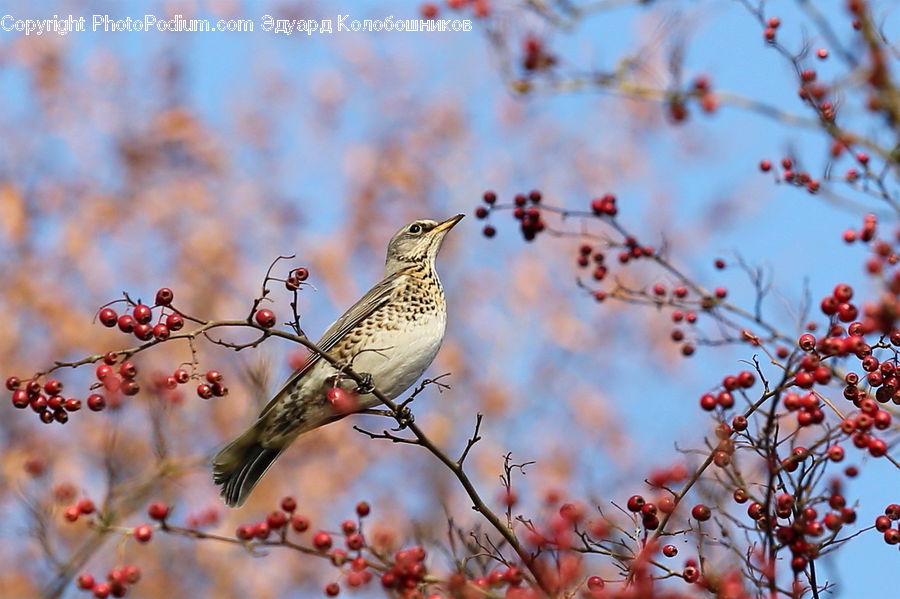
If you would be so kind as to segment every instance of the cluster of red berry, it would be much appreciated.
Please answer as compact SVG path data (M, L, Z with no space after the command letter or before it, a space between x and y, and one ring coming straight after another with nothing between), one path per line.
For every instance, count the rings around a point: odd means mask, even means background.
M128 565L123 567L111 569L108 573L105 582L99 582L91 573L82 573L76 580L77 587L82 590L89 591L98 599L104 599L108 597L122 597L126 596L131 586L137 583L141 577L141 571L137 565ZM83 498L76 504L68 507L64 512L65 519L70 522L74 522L82 515L92 515L96 510L91 499ZM153 534L153 527L148 524L141 524L130 531L131 536L141 543L149 542ZM167 517L170 508L164 504L156 502L150 505L148 512L151 518L161 521Z
M309 275L308 269L302 267L291 270L288 277L285 281L285 287L290 291L295 291L300 288L301 284L308 279Z
M900 528L893 528L893 522L900 520L900 505L896 504L890 504L885 507L884 515L880 515L875 519L874 526L877 531L883 533L884 540L887 544L892 545L900 544ZM900 522L897 526L900 527Z
M55 379L48 380L42 385L36 378L23 382L17 377L13 376L6 379L6 389L12 392L11 401L13 406L19 409L30 407L39 417L41 421L48 424L53 422L66 423L70 413L77 411L81 408L81 401L76 398L64 398L61 394L63 387L62 383Z
M657 504L651 502L647 502L642 495L632 495L627 501L626 508L633 513L640 515L643 527L648 530L654 530L658 528L660 522L658 517L658 513L671 513L675 506L674 501Z
M699 103L701 109L704 113L711 114L719 108L719 99L712 90L712 86L709 77L705 75L699 75L694 80L690 89L683 91L674 90L669 94L666 104L668 117L672 123L677 124L685 122L690 115L688 104L690 100L696 99Z
M546 226L539 206L542 200L541 191L533 190L527 194L515 194L512 205L498 205L496 192L490 191L484 192L482 199L485 205L476 208L475 215L477 219L486 219L492 211L499 209L511 209L513 216L520 224L520 230L525 240L530 241L534 240L538 234L545 230ZM496 234L496 229L488 223L483 230L483 234L490 239Z
M744 370L735 375L728 375L723 378L721 385L722 389L716 393L707 393L700 397L700 406L703 410L710 411L714 410L717 406L725 410L732 408L735 402L733 392L742 389L749 389L755 384L756 378L752 372Z
M759 501L754 501L748 504L747 515L756 522L758 527L772 529L777 540L791 552L792 556L790 564L794 572L801 572L806 568L809 559L819 557L821 545L810 539L817 539L829 534L832 539L845 524L855 523L857 516L855 510L846 507L846 501L835 484L827 500L829 511L820 519L818 510L811 504L801 505L795 496L789 493L782 493L776 496L770 507L771 513L767 514L765 505ZM735 493L735 498L740 504L748 500L746 494L739 496ZM789 520L786 524L778 520Z
M197 395L203 399L209 399L214 396L217 397L223 397L228 394L228 389L223 383L224 376L219 370L210 370L205 373L205 378L206 382L201 382L196 389Z
M109 570L105 582L99 582L89 573L84 573L78 576L76 584L79 589L91 592L96 599L105 599L109 597L126 597L130 587L140 581L141 571L137 565L126 565L126 566Z
M370 514L371 508L367 502L359 502L356 507L357 520L346 520L340 524L346 548L334 548L334 535L321 529L314 533L310 541L314 550L327 556L335 567L339 568L344 576L344 582L348 587L357 588L370 582L373 576L372 566L361 553L368 547L362 531L362 520ZM254 523L241 524L236 530L236 537L244 542L267 541L273 535L278 535L281 541L285 540L289 531L304 533L309 530L311 524L309 518L297 512L297 502L292 496L283 498L278 509L269 513L265 519ZM330 596L337 596L342 588L339 582L332 582L325 587L325 595Z
M790 412L796 413L797 424L800 428L822 423L825 416L819 398L813 393L808 393L801 395L797 393L789 392L783 396L782 401L785 408ZM829 379L831 374L829 369L828 373ZM807 371L800 371L806 374Z
M804 171L795 172L795 160L789 157L784 157L781 161L782 172L781 173L781 180L799 187L803 187L810 193L814 193L818 192L821 186L820 182L812 177L809 173ZM760 170L764 172L770 172L773 166L770 160L765 159L760 161L759 166Z
M131 334L143 342L152 340L163 341L169 338L171 333L179 331L184 325L184 318L180 313L173 311L166 313L164 308L170 308L174 297L172 290L168 288L162 288L157 291L155 307L163 308L163 312L159 316L157 324L151 325L153 318L153 307L140 303L134 304L131 310L131 314L126 313L119 315L113 308L106 306L99 311L97 316L102 325L111 328L118 326L119 330L127 334Z

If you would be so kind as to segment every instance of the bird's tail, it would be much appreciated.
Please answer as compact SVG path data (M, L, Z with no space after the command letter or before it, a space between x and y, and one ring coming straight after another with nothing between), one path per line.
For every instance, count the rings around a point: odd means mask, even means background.
M260 420L219 452L213 460L213 481L222 487L221 494L229 507L239 507L244 503L252 490L262 476L282 452L285 447L273 448L266 448L260 443L259 438L264 426Z

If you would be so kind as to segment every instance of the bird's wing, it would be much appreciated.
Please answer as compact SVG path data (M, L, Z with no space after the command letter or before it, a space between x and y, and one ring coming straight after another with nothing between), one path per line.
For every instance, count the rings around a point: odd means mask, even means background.
M400 271L391 275L377 284L329 327L317 345L323 352L329 352L342 337L374 312L383 306L389 301L397 280L406 273ZM279 391L261 412L260 417L268 413L281 397L284 388L292 387L295 382L306 374L322 357L317 353L310 355L306 363L288 379Z

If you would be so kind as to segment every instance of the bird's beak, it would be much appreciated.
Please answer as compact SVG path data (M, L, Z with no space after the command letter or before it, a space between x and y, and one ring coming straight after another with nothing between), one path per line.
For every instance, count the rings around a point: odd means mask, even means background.
M443 232L447 231L457 224L464 216L464 214L457 214L457 215L446 220L440 223L432 229L432 233Z

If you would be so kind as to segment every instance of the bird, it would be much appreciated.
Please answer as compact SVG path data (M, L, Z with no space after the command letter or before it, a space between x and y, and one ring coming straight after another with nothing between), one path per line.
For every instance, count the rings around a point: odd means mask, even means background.
M446 235L465 215L459 214L441 222L427 219L412 221L395 233L388 244L383 278L329 327L316 345L319 349L335 359L339 367L349 367L366 379L370 388L360 388L318 353L311 353L304 365L295 371L263 409L255 423L220 451L213 459L213 480L227 505L234 508L242 506L262 476L298 436L348 415L346 405L339 408L329 399L339 395L331 389L359 391L349 413L368 410L382 403L371 392L373 387L392 401L416 382L435 358L445 334L447 315L444 291L435 268L436 258Z

